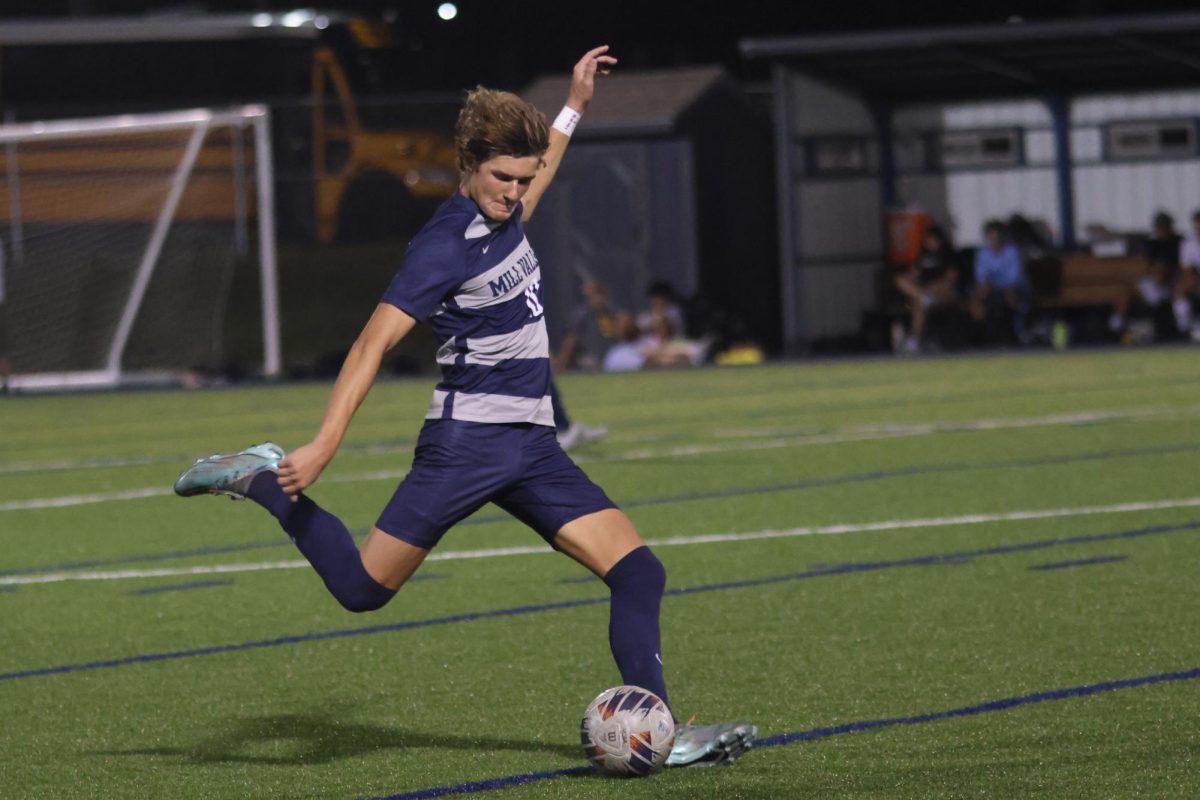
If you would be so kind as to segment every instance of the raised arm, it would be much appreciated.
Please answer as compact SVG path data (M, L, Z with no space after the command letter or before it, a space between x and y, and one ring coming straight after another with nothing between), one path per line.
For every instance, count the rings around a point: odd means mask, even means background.
M594 79L597 74L606 75L617 62L616 58L606 54L610 46L604 45L588 51L573 68L571 83L566 105L549 131L549 146L543 158L542 164L522 200L523 208L522 222L530 219L541 197L553 179L561 162L575 125L584 112L594 93Z
M355 413L369 392L385 354L401 341L415 325L415 319L388 303L380 303L347 355L331 394L320 429L312 442L295 450L279 463L279 483L285 492L294 497L314 483L335 454Z

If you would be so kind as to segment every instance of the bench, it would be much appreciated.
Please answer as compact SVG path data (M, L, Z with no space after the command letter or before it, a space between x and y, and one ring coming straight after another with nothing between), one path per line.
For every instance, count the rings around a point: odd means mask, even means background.
M1032 260L1026 264L1026 271L1034 290L1037 307L1045 309L1060 309L1104 306L1111 307L1127 296L1138 280L1146 273L1147 261L1141 256L1101 257L1082 252Z

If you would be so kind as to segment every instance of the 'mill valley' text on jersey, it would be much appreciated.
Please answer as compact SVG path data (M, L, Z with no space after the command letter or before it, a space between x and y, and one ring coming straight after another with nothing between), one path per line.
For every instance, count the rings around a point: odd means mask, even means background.
M520 204L507 221L497 222L483 217L474 201L456 193L449 198L414 238L399 269L382 299L432 328L440 345L436 355L443 373L426 418L496 423L523 422L554 426L550 392L550 372L548 338L544 321L540 266L519 222L522 211Z

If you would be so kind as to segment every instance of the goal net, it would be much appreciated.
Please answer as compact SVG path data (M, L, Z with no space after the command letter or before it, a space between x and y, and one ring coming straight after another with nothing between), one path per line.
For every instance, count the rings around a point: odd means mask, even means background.
M249 106L225 111L199 110L90 119L0 125L0 320L11 389L32 390L179 382L189 375L217 374L231 366L230 329L243 333L234 346L245 350L245 316L257 318L251 327L252 351L241 368L271 376L281 371L269 126L266 107Z

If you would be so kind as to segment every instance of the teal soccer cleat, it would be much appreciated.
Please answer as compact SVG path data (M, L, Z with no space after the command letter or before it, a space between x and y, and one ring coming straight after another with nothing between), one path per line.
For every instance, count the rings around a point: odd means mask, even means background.
M665 763L665 767L707 766L732 763L749 749L757 735L757 727L748 723L726 723L704 726L696 726L689 723L677 726L674 745Z
M236 499L245 499L249 486L255 475L265 470L277 472L278 464L285 456L284 450L275 444L269 442L253 446L235 454L220 454L199 460L180 475L174 485L174 492L180 496L187 497L203 494L224 494Z

